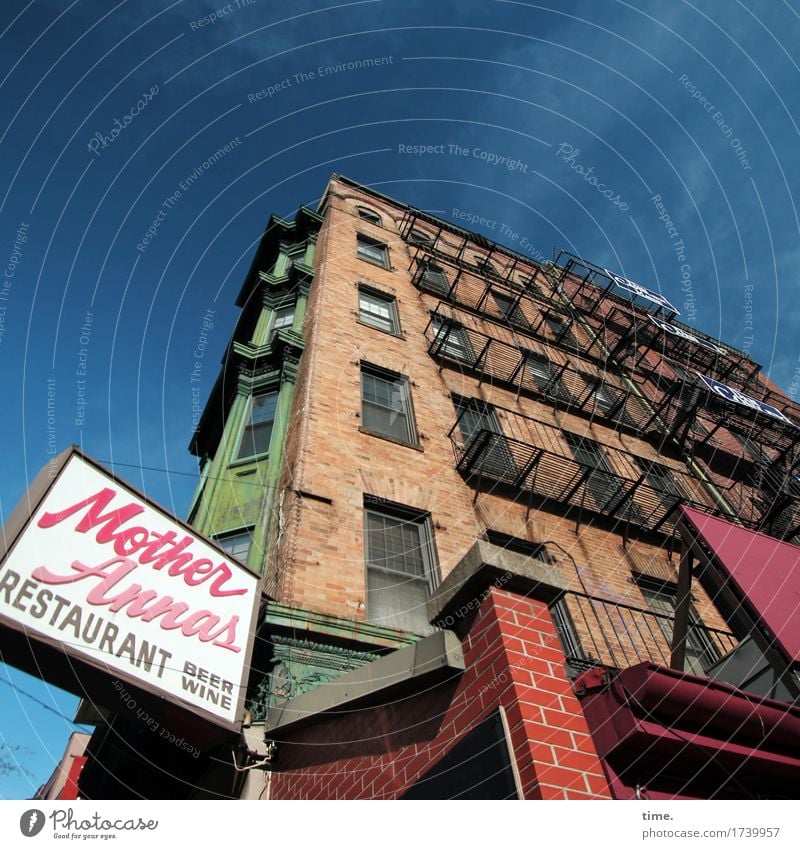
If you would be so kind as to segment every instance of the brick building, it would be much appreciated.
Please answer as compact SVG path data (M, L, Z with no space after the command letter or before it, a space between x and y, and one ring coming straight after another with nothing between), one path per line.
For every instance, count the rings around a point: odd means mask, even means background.
M681 323L668 300L567 252L545 265L336 175L317 210L301 209L294 222L271 219L237 302L243 311L191 448L201 459L202 478L189 521L264 575L266 597L254 653L244 757L261 765L235 793L273 799L464 797L545 799L792 797L800 775L797 628L790 615L800 595L792 569L800 527L796 474L800 412L742 352ZM780 611L752 591L774 579L751 568L766 557L787 564ZM741 551L764 547L745 564L732 563L714 548L733 532L746 534Z

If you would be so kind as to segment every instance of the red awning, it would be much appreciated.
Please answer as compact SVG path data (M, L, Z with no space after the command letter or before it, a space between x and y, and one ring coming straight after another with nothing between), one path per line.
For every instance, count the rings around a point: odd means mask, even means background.
M717 563L727 574L740 595L744 596L788 657L800 662L800 548L760 533L749 530L690 508L682 507L684 516L707 548L711 550Z

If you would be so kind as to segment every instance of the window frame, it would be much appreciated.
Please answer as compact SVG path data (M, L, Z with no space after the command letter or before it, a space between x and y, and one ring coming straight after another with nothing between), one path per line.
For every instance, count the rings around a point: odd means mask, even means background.
M398 337L402 336L396 296L387 293L363 283L358 283L357 287L358 307L358 319L360 323L379 331ZM384 301L389 307L391 329L383 327L366 317L362 308L361 295ZM371 312L365 314L371 316Z
M674 630L674 623L677 606L677 584L650 578L645 575L635 574L634 581L649 611L654 614L658 614L657 621L667 644L670 649ZM690 674L705 676L705 670L719 660L721 656L719 650L707 632L707 628L690 599L685 648L684 671ZM668 624L663 617L672 615L672 629L668 632L664 629ZM657 607L659 603L670 602L670 613L663 607ZM700 669L685 667L696 661Z
M288 328L290 331L293 326L297 310L297 306L296 302L292 302L273 307L270 317L266 341L268 345L272 344L279 330ZM276 326L279 314L291 312L291 320L288 324L283 324Z
M246 565L254 543L254 526L244 526L240 528L227 531L214 535L213 538L217 545L227 553L230 558L241 564ZM249 541L245 558L241 559L229 551L223 543L244 536L248 537Z
M387 270L391 269L389 247L387 243L360 232L356 233L357 248L356 253L358 258L373 265ZM362 245L370 246L381 249L382 258L378 259L362 253Z
M552 361L544 355L531 351L526 351L525 369L536 385L536 391L551 400L568 404L572 402L572 396L562 381L559 372L559 368L554 365ZM542 365L548 372L547 378L535 370L534 364Z
M276 417L280 394L280 389L273 387L264 387L252 391L247 398L247 411L242 423L236 443L236 452L230 463L236 464L264 458L269 455L274 434ZM255 399L271 395L275 397L275 404L272 415L270 434L266 450L242 456L242 449L245 444L248 431L253 425L252 420L253 407ZM255 424L263 424L262 421Z
M490 294L497 309L502 314L503 320L520 327L529 328L530 324L521 309L521 302L519 298L514 298L503 292L499 292L492 288ZM506 302L506 306L503 306L502 302Z
M439 583L439 571L432 519L430 513L370 496L365 494L363 508L363 546L365 591L364 598L366 620L380 627L393 628L423 635L435 632L437 629L428 622L426 614L427 603ZM399 522L402 526L413 525L417 530L423 574L411 577L416 583L425 584L426 590L425 604L421 606L424 624L419 630L384 623L387 617L380 619L373 618L371 607L369 584L370 570L386 576L408 577L410 573L373 562L373 554L371 550L371 530L369 524L370 515ZM409 611L393 610L391 616L401 616Z
M359 430L363 433L392 442L396 444L421 450L411 396L411 381L407 375L401 374L367 362L360 362L360 399L361 403L360 416L361 422ZM364 400L364 375L402 387L402 393L401 400L404 407L403 413L406 420L407 439L400 439L392 434L368 427L365 423L365 403L380 407L376 402ZM389 412L398 412L393 409Z
M436 354L450 357L468 366L473 366L475 362L475 353L468 335L463 325L444 319L434 312L431 316L431 325L434 332L434 343L438 343Z
M357 214L360 219L379 227L383 227L382 216L378 213L370 208L358 205L356 207Z

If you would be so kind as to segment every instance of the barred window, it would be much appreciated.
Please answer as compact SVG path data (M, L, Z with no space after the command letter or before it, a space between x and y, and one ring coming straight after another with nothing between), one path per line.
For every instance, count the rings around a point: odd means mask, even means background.
M436 345L435 352L470 364L474 362L474 353L467 333L464 328L460 325L445 321L438 315L433 315L432 319Z

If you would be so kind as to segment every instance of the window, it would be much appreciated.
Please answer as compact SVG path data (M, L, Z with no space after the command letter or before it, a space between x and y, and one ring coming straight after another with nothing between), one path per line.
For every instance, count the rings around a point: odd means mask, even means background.
M382 226L382 220L380 215L369 209L362 207L357 207L357 212L359 217L367 222L378 226Z
M513 299L507 295L492 291L491 294L501 314L509 321L527 327L528 323L518 305L518 300Z
M359 287L359 318L362 322L382 331L394 334L399 334L399 323L395 298L363 287Z
M645 476L645 482L648 487L655 492L662 504L669 509L673 508L677 501L684 499L685 495L669 468L663 465L634 455L635 462Z
M571 400L570 395L561 382L557 374L557 370L550 360L543 356L527 351L526 368L538 391L558 400L567 402Z
M301 265L305 263L306 250L306 246L301 244L290 247L286 253L286 257L285 274L288 274L291 269L294 265Z
M427 263L423 267L420 283L421 287L445 297L449 294L450 285L442 267L435 263Z
M268 344L272 343L277 333L281 329L291 329L293 324L295 312L295 304L278 308L273 311L268 336Z
M547 326L554 341L573 348L577 348L577 341L570 328L570 321L562 316L550 313L544 314L544 321Z
M417 441L413 419L407 378L396 374L372 367L362 366L361 380L362 402L362 421L363 429L373 434L382 435L403 443L416 445Z
M426 604L435 580L435 559L431 524L429 516L400 508L379 509L365 508L366 605L368 621L385 626L420 633L430 633L434 630L427 620Z
M269 392L252 396L249 409L248 422L244 429L236 459L242 459L259 455L268 452L272 435L278 392Z
M456 398L455 403L459 427L464 443L464 456L467 462L469 471L488 474L496 478L510 482L516 480L517 470L507 440L503 434L494 409L481 401Z
M434 353L453 358L469 364L474 364L474 353L467 333L463 327L444 320L439 315L433 314L432 319L432 325L435 332L435 348Z
M622 484L612 469L607 458L598 444L592 440L566 431L564 436L576 460L588 473L585 478L585 485L598 507L603 510L609 507L618 500L622 493Z
M410 243L414 245L419 245L428 247L432 247L434 243L434 238L430 235L417 229L412 229L408 238Z
M384 268L389 268L388 246L385 244L361 234L357 234L357 256L362 259Z
M477 268L483 272L496 275L497 273L496 269L492 262L486 257L478 255L474 255L474 262Z
M626 425L634 425L633 421L626 409L626 397L624 391L604 383L598 383L592 378L584 375L584 380L590 385L595 384L593 391L595 402L595 410L601 412L606 416Z
M684 671L699 675L704 675L704 670L719 659L719 654L693 607L690 607L685 653ZM658 614L657 621L668 646L671 648L674 627L677 593L674 585L639 582L639 588L649 608L653 613Z
M242 563L246 564L249 553L252 543L252 532L248 530L218 538L216 540L217 544L233 558Z

